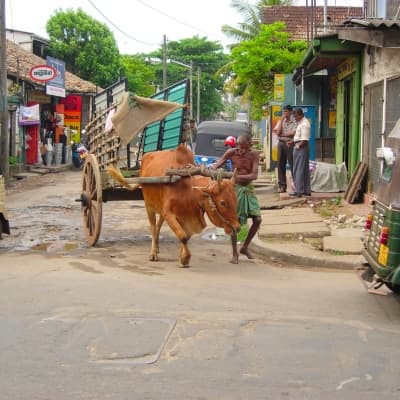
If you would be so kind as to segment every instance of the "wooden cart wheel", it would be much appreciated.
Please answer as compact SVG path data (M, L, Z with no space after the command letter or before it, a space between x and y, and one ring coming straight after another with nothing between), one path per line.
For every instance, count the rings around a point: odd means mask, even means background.
M94 246L99 238L101 230L102 214L102 198L101 175L96 157L92 154L88 154L85 160L83 171L81 200L82 204L84 227L87 241L90 246Z

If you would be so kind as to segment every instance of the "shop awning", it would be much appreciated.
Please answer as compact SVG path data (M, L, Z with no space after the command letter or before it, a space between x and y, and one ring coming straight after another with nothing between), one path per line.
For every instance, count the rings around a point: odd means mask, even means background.
M347 58L351 56L359 55L363 49L364 45L355 42L339 39L337 34L331 34L329 35L316 37L312 40L310 45L300 67L296 68L295 72L292 79L296 84L300 84L302 77L312 75L324 70L333 70Z

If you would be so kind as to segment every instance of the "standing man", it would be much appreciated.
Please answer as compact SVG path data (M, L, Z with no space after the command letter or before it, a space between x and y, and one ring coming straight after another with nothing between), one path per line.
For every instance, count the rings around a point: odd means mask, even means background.
M287 189L287 183L286 164L289 163L290 170L293 178L293 146L289 146L288 142L292 140L296 129L296 122L292 113L293 108L290 104L283 107L283 115L276 125L273 131L278 137L278 177L279 193L284 193Z
M305 118L302 108L295 108L293 113L297 124L296 132L292 142L288 142L294 147L293 152L293 165L294 191L293 193L289 193L288 195L300 197L304 195L309 196L311 195L311 189L309 165L309 151L310 129L310 124L307 118Z
M233 167L237 173L235 177L235 185L238 201L238 215L240 224L245 226L248 218L252 218L252 223L245 240L240 250L241 254L246 255L249 260L253 258L248 249L251 242L260 227L261 219L260 207L257 199L252 181L256 180L258 176L259 162L259 152L252 150L252 139L250 135L246 134L242 134L238 138L236 143L237 147L228 149L221 158L216 161L212 166L213 170L221 167L227 160L231 160Z

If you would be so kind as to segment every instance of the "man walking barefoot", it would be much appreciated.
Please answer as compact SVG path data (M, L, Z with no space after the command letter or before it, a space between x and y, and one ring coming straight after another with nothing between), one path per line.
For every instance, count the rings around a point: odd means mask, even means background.
M252 218L252 223L245 240L239 252L251 260L253 257L249 251L248 248L259 228L261 223L261 217L260 208L252 182L257 179L259 166L259 152L252 150L252 139L250 135L242 134L237 141L237 147L227 150L222 157L215 162L212 166L213 170L221 167L227 160L231 160L233 167L237 172L235 179L235 187L238 199L238 214L240 225L246 224L248 218Z

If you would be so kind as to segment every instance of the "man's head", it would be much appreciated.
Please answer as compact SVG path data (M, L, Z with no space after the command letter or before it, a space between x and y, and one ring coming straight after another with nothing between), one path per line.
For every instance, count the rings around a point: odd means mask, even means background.
M290 105L285 105L283 108L283 116L288 119L289 119L293 109L294 108Z
M237 147L239 151L241 154L247 151L252 145L252 139L251 135L246 134L242 134L238 137L237 142Z
M300 108L295 108L293 112L294 117L296 121L300 121L304 117L304 113L302 109Z

